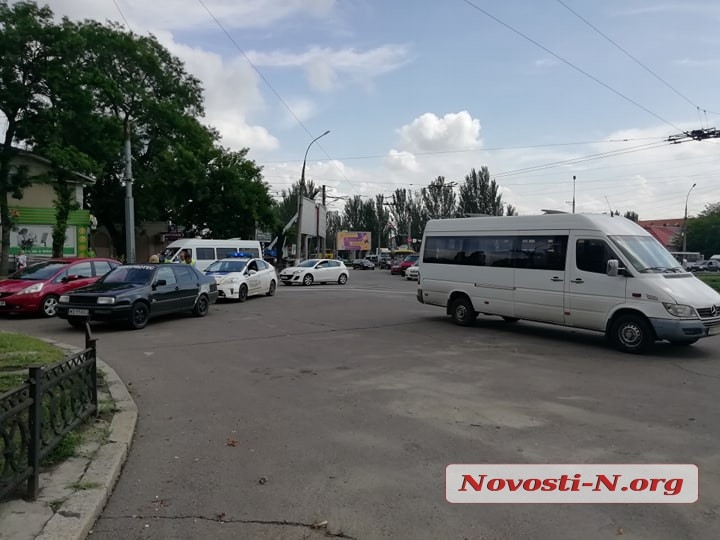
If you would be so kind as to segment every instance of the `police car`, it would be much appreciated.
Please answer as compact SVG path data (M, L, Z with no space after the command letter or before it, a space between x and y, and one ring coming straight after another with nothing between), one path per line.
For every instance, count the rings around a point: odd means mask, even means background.
M225 258L215 261L206 268L204 273L208 276L214 278L218 288L219 298L233 299L243 302L250 296L261 295L274 296L278 280L275 268L264 260L239 252Z

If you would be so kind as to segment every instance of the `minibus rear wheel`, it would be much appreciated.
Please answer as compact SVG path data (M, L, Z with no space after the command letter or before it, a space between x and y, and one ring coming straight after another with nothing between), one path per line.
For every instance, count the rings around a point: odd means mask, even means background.
M651 326L643 316L628 313L619 316L613 323L610 330L610 338L613 343L620 351L635 354L639 354L645 351L652 345L655 337Z
M477 316L470 301L467 297L462 296L457 298L452 302L450 312L452 318L456 324L463 326L468 326L474 323Z

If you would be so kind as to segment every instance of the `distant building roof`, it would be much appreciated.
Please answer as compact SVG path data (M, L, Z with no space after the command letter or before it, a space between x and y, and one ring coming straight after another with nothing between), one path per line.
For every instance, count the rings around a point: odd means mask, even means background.
M682 231L682 227L649 226L644 226L644 228L664 246L668 248L673 246L673 241Z
M24 159L38 163L46 167L51 168L52 166L52 162L46 158L30 151L18 148L12 148L12 152L16 158ZM73 171L69 172L78 179L76 183L94 184L96 180L91 177L81 173ZM14 160L11 156L11 162Z
M640 220L636 223L646 228L651 227L682 227L683 222L683 218L681 217L679 218L662 219L648 220Z

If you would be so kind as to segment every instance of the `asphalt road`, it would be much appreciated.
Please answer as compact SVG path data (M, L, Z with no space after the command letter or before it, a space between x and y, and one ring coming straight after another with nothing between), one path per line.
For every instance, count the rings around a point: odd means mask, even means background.
M471 328L456 327L440 308L420 305L415 298L415 284L383 271L354 271L347 286L280 287L275 298L258 297L241 304L217 304L206 318L178 317L151 322L142 332L99 325L95 327L100 356L116 370L128 386L141 411L136 438L121 479L91 539L259 538L278 539L321 538L326 534L362 539L640 538L644 539L715 538L720 530L720 364L717 353L720 337L703 340L690 348L660 344L647 356L638 357L615 352L600 335L523 322L512 324L484 318ZM700 471L700 500L693 504L455 505L445 502L445 467L455 463L695 463ZM0 326L81 345L84 337L61 320L4 319ZM312 529L312 525L325 521L328 528Z

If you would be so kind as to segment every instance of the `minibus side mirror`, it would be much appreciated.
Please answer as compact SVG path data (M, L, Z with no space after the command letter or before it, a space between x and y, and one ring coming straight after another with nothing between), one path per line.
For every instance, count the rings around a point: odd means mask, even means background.
M619 275L619 261L614 259L610 259L607 263L606 274L611 277L615 277Z

